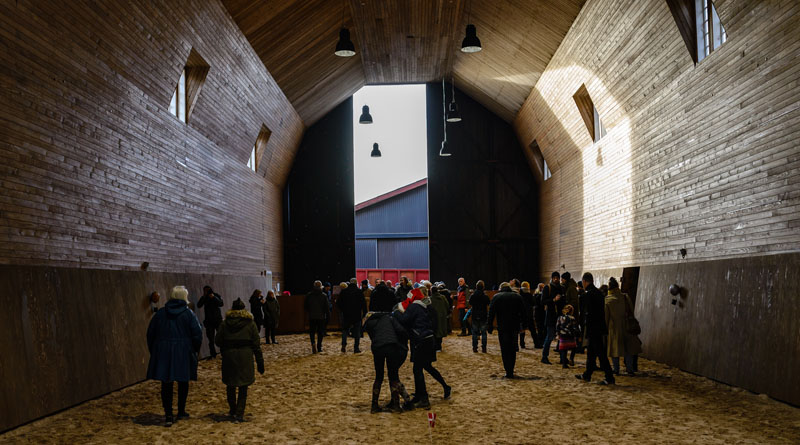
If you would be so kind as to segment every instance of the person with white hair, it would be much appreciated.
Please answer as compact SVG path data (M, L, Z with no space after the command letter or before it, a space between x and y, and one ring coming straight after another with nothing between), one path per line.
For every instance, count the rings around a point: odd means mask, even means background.
M150 355L146 378L161 381L161 397L165 415L165 426L169 427L175 422L172 411L173 393L173 382L178 382L178 408L177 419L181 420L190 417L185 409L188 392L188 381L197 379L198 354L202 341L202 329L196 316L188 307L188 290L183 286L174 286L169 300L152 318L147 331L147 342Z

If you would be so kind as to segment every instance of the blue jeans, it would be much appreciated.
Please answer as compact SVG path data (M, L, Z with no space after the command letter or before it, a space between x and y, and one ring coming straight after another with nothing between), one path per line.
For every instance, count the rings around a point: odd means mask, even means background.
M354 351L358 351L359 349L361 333L361 325L360 321L356 321L352 322L342 322L342 347L345 348L347 343L347 338L350 333L351 329L354 340Z
M548 359L552 342L555 338L555 334L556 328L555 326L548 325L546 329L546 335L543 348L542 355L542 360Z
M472 325L472 343L473 349L477 349L478 343L478 338L480 335L481 339L482 348L485 349L487 345L487 321L473 320Z

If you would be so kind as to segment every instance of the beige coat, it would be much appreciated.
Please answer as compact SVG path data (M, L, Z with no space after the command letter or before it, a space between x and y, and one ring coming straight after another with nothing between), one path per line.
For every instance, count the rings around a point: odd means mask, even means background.
M608 343L607 355L610 357L623 357L626 353L626 333L627 329L626 322L626 296L618 289L609 290L608 296L605 299L605 319L608 330Z

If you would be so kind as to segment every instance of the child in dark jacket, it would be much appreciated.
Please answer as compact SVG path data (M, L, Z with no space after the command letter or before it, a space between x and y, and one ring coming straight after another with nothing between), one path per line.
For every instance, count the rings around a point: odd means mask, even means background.
M574 358L577 346L577 341L580 335L580 328L576 320L573 316L574 309L572 305L567 304L562 311L563 315L558 318L556 329L558 337L558 348L560 355L560 361L563 368L568 368L570 364L574 365ZM570 358L567 362L567 352L570 351Z
M254 358L260 375L264 373L264 363L260 345L259 333L251 313L245 310L245 304L241 299L237 299L232 306L232 310L228 311L220 330L215 339L216 343L221 349L222 359L222 379L227 387L227 398L229 406L229 415L237 422L242 422L246 403L248 386L255 382L254 367Z

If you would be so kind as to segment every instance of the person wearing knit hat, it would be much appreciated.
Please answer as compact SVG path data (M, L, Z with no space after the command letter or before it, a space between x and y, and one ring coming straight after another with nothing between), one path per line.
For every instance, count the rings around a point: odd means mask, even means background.
M198 353L202 342L202 329L193 311L188 308L188 290L183 286L177 286L172 289L169 301L153 315L147 330L147 343L150 354L146 378L161 381L161 397L165 415L165 426L170 427L174 421L172 408L173 396L173 382L178 382L178 421L189 417L185 410L190 380L197 380Z
M220 348L222 356L222 380L226 387L229 414L235 422L243 422L246 403L248 386L254 383L255 379L254 370L254 358L259 373L263 374L265 370L260 343L259 333L251 313L245 309L245 304L240 298L233 302L231 310L227 312L215 341Z
M430 408L429 398L424 378L423 370L427 372L443 386L445 400L450 397L451 390L440 373L431 364L436 360L435 341L434 335L436 318L429 307L432 300L426 295L427 290L424 286L412 291L409 299L405 302L398 304L393 315L407 331L411 341L411 360L413 364L413 372L415 384L415 394L413 399L404 405L404 409L422 408L426 409Z

